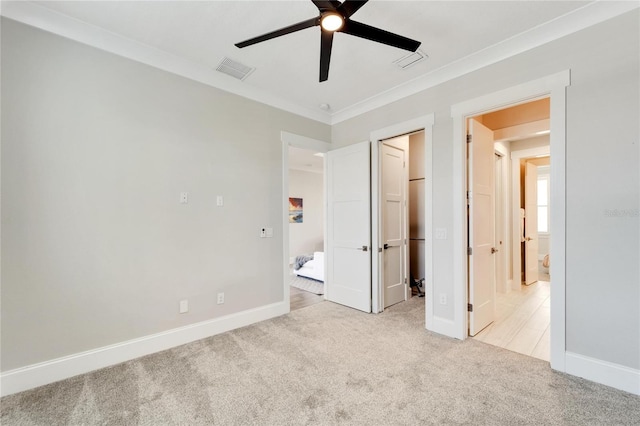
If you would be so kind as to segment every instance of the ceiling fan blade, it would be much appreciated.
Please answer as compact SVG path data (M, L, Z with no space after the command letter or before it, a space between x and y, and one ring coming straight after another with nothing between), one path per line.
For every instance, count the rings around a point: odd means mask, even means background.
M349 18L351 16L367 3L368 0L345 0L337 9L338 12L342 14L345 18Z
M311 0L316 6L319 10L320 12L329 11L335 11L341 4L339 1L335 0Z
M275 31L264 34L260 36L249 39L239 43L235 43L235 47L242 48L258 43L278 37L301 30L311 27L319 25L320 21L319 17L314 17L314 18L297 23L280 29Z
M392 46L414 52L417 50L421 43L421 42L374 27L351 20L347 19L344 23L343 27L337 31Z
M328 78L333 38L333 32L329 31L321 30L321 41L320 64L320 76L319 81L322 82L327 80Z

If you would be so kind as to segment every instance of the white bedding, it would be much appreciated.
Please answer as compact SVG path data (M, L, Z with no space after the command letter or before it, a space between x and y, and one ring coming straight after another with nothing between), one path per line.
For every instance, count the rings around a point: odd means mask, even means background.
M321 281L324 281L324 252L314 252L314 259L307 262L298 270L293 269L293 273L297 275Z

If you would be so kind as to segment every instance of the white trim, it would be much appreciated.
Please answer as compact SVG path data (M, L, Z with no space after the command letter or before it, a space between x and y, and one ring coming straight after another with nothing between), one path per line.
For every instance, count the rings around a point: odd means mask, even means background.
M332 114L331 119L331 124L336 124L375 109L436 86L445 82L498 62L521 53L563 37L640 7L639 2L617 2L595 1L564 15L500 42L440 68L345 108Z
M551 289L551 367L560 371L565 371L566 329L565 306L566 279L565 275L566 213L565 199L566 183L566 86L570 85L570 70L564 71L497 92L456 104L451 107L451 115L453 119L453 286L453 297L455 332L449 335L464 340L467 336L467 264L466 245L467 237L466 210L466 118L543 97L549 96L551 100L550 115L551 123L550 146L552 179L554 183L551 196L551 202L553 206L551 228L555 230L550 251L553 268L553 285Z
M162 70L181 76L230 93L326 124L331 124L330 115L325 111L308 108L247 84L218 72L207 65L178 56L139 42L33 3L25 1L2 1L2 15L6 17L43 30Z
M566 373L580 377L598 383L602 384L640 396L640 370L634 369L617 364L592 358L567 351L566 354Z
M288 210L289 206L288 202L289 194L289 146L325 153L330 150L331 144L326 142L281 130L282 156L282 190L283 198L282 202L283 238L283 282L284 302L286 305L287 313L290 312L290 295L289 282L290 266L295 261L290 256L290 247ZM324 229L324 237L325 245L324 250L326 253L327 229L326 223L327 213L326 196L323 201ZM325 192L327 187L326 166L326 160L325 162L323 184L323 188ZM323 276L327 277L327 262L325 262L325 270ZM326 291L324 296L326 300Z
M595 1L559 17L421 76L330 114L324 111L308 108L251 86L219 73L207 66L174 55L124 37L33 3L24 1L3 1L1 12L3 16L82 43L170 72L267 105L327 124L333 125L479 69L625 13L639 7L638 2L628 1L617 2Z
M371 167L370 165L371 179L370 185L371 191L371 287L371 311L375 314L382 312L384 308L383 287L380 283L383 268L382 267L380 247L381 211L380 193L381 181L381 163L379 141L370 136L371 146Z
M285 143L290 146L314 151L324 153L328 152L331 148L331 144L327 142L292 133L285 131L281 131L281 141Z
M513 219L512 224L512 258L513 278L511 290L519 290L522 284L521 275L522 262L521 261L521 245L520 212L519 200L521 195L520 178L520 160L526 158L532 158L537 156L550 155L550 146L542 146L542 147L513 151L511 153L511 162L512 198L513 202L511 206Z
M432 113L405 121L383 128L375 130L370 133L370 140L372 144L372 165L379 165L379 155L378 150L380 141L424 129L425 135L425 156L424 160L425 170L425 228L427 232L425 237L425 294L426 301L425 306L426 323L430 325L430 314L432 321L433 309L433 237L432 233L433 211L433 166L432 162L433 156L433 127L436 116ZM379 282L380 262L380 254L378 250L380 246L379 227L379 208L373 208L379 204L378 187L379 173L377 166L372 168L372 270L377 276L372 275L372 309L374 313L383 312L381 295L382 287Z
M168 349L282 315L288 313L288 306L281 302L193 324L111 345L4 372L0 376L0 380L2 384L0 394L4 396L23 391L116 364Z

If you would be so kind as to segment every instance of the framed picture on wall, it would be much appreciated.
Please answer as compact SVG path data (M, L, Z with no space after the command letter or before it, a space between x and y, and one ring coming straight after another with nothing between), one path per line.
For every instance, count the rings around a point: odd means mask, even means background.
M289 197L289 223L303 223L303 198L295 198Z

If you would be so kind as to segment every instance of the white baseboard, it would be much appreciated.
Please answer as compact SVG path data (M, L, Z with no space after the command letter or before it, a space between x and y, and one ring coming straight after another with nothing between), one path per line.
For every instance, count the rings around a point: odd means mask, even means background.
M634 369L617 364L577 354L570 352L566 352L566 360L565 369L566 373L580 377L637 395L640 395L640 370Z
M289 308L283 301L273 304L201 322L155 334L107 346L4 372L0 376L0 395L4 396L30 389L116 364L228 331L285 314L289 312Z

